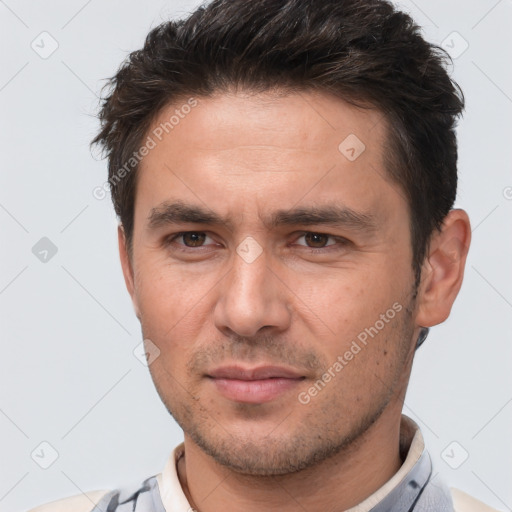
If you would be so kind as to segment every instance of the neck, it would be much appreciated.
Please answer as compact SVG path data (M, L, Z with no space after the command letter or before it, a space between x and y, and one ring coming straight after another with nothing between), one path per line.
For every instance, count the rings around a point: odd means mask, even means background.
M186 434L184 439L185 455L178 463L178 475L185 494L191 506L198 512L214 512L227 509L236 512L256 512L264 508L281 512L296 511L298 506L306 510L346 510L358 504L384 485L399 469L402 463L399 452L400 416L385 411L378 420L358 439L344 450L314 466L293 474L274 476L256 476L239 474L219 464L196 445Z

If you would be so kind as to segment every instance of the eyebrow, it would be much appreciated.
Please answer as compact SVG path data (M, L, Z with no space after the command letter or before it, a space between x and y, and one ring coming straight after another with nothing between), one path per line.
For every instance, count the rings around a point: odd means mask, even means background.
M270 229L275 229L281 226L295 226L322 225L345 228L355 231L367 232L371 233L377 229L378 225L376 216L367 212L359 212L347 207L335 204L327 204L325 205L293 208L287 210L283 209L275 211L263 221ZM173 202L165 201L156 207L152 208L148 217L148 229L154 230L167 225L180 224L200 224L212 226L224 226L232 231L234 227L233 221L201 206L177 201Z

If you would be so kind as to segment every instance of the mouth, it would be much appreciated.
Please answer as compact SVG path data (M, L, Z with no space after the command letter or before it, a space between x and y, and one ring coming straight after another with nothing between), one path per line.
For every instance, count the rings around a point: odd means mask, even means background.
M254 368L244 368L240 366L226 366L215 369L206 375L214 384L218 392L228 399L236 402L257 404L272 401L284 393L294 389L297 385L303 381L306 377L292 369L278 366L262 366Z

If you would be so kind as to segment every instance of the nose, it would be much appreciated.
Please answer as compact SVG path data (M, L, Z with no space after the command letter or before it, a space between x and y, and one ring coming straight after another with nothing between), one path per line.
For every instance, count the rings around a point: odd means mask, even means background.
M246 259L234 251L231 269L219 284L217 301L214 313L214 320L217 328L227 334L232 331L240 336L250 337L255 335L264 328L280 331L286 330L290 323L291 311L289 300L290 291L275 270L270 267L271 259L265 250L253 261Z

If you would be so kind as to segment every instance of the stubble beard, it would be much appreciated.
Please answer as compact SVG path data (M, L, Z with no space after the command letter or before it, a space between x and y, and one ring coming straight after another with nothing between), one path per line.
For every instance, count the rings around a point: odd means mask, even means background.
M386 382L378 381L379 390L369 390L374 396L364 411L359 411L356 418L350 417L351 411L343 408L343 399L333 397L332 402L319 401L307 414L299 414L297 421L293 422L294 412L305 410L294 395L290 413L284 410L274 429L264 436L255 436L249 432L229 431L218 411L204 406L199 398L198 389L179 389L179 393L172 395L159 387L158 382L166 383L165 389L176 389L176 384L155 374L160 371L150 368L155 386L166 408L183 430L203 452L210 456L219 464L241 475L267 477L290 474L310 468L342 452L354 451L364 441L365 435L377 421L390 403L401 391L398 385L407 360L414 327L411 320L414 297L403 311L403 317L397 320L388 336L389 343L400 343L400 348L394 374L386 376ZM247 418L256 417L253 404L237 404L236 412L248 411ZM286 424L290 426L283 436L283 428Z

